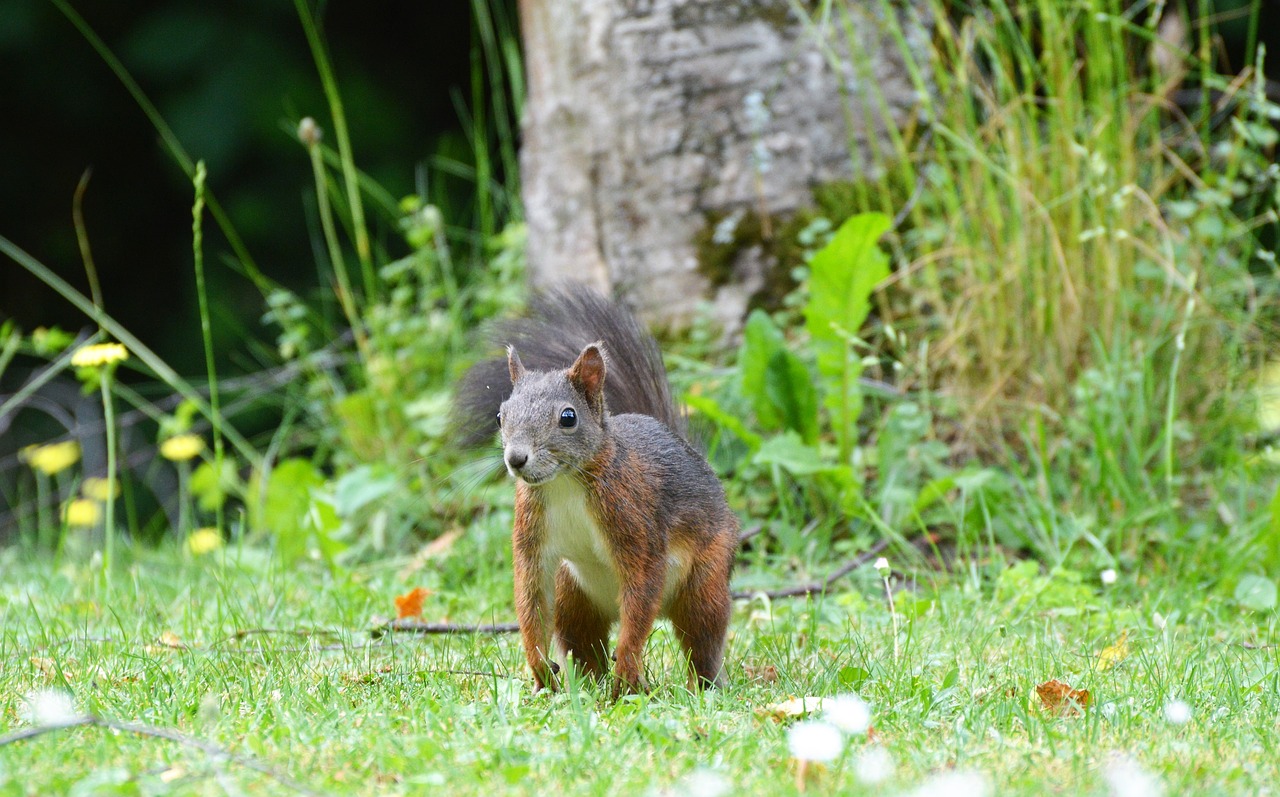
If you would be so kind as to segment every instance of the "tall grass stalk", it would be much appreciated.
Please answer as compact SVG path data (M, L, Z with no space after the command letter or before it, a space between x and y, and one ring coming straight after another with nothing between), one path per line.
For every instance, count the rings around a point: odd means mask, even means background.
M73 223L82 260L90 288L90 292L93 303L100 308L104 306L100 284L83 215L82 204L91 174L91 168L83 173L74 192L72 209Z
M31 539L43 550L54 550L55 539L44 539L46 532L52 536L58 526L49 515L49 507L54 503L51 499L51 495L57 495L50 488L51 480L49 476L37 469L34 473L36 484L36 529Z
M109 579L112 571L115 539L115 496L120 483L118 472L115 417L112 384L114 377L114 367L108 366L100 369L99 385L103 404L106 444L107 480L104 515L104 543L102 565L102 574L104 579Z
M1194 275L1192 275L1192 284L1188 290L1183 321L1174 339L1174 352L1170 372L1165 415L1164 446L1164 478L1167 498L1171 506L1175 499L1174 486L1174 425L1177 415L1176 406L1178 375L1186 345L1186 335L1195 311L1196 299L1194 292Z
M329 106L342 167L341 171L346 189L357 255L361 264L366 300L372 300L376 295L377 283L373 265L372 253L364 213L358 178L340 92L314 16L305 0L295 0L295 6L315 62Z
M487 239L496 233L502 212L495 205L494 191L480 188L496 183L492 154L498 155L506 182L512 183L519 172L517 138L510 122L518 120L523 101L523 71L517 35L502 6L490 0L472 0L473 35L477 43L471 47L471 113L467 127L475 159L479 232ZM501 198L508 204L518 207L518 192L508 192ZM490 144L490 136L496 141L496 148Z
M431 158L430 164L436 172L460 178L474 185L472 229L450 231L465 236L478 252L508 223L522 218L519 184L518 128L524 102L524 77L517 25L504 4L493 0L471 0L474 44L471 59L470 104L459 91L454 93L454 105L470 148L471 163L438 154ZM462 209L451 207L447 193L438 185L420 187L423 198L440 207L447 219L462 218Z
M205 278L203 251L203 212L204 208L206 171L205 163L202 159L197 163L193 180L194 198L192 213L192 240L194 265L209 392L210 418L214 455L215 479L222 480L224 451L219 393L211 330L211 317ZM180 486L183 492L187 492L189 476L185 471L190 466L185 462L181 462ZM218 501L216 511L216 521L219 531L224 530L223 502ZM187 495L182 495L181 500L182 512L187 512Z
M318 213L337 287L339 303L351 329L359 352L367 361L368 353L368 343L359 309L355 300L332 213L320 139L320 130L313 120L307 117L298 126L298 136L307 149L315 183Z

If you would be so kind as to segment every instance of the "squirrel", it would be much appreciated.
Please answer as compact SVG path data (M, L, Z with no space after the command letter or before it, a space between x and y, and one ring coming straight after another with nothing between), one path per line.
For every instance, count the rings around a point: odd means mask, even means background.
M481 362L468 372L459 390L458 405L472 440L500 428L504 466L516 483L513 543L515 605L524 649L537 690L558 688L561 658L599 681L609 673L608 638L615 620L620 626L613 666L613 696L645 689L643 649L657 617L668 617L689 662L689 688L724 685L723 653L731 610L729 576L738 543L738 520L727 504L723 487L703 456L687 440L684 419L675 406L658 345L633 316L613 302L585 287L568 287L534 296L529 317L499 325L495 339L507 345L507 359Z

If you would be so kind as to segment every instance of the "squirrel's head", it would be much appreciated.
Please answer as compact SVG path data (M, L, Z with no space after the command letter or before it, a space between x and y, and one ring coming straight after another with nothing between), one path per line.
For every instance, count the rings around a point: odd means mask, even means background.
M531 371L524 367L514 346L508 348L508 364L513 387L511 396L502 404L498 415L506 467L511 475L533 486L549 482L563 472L576 470L596 454L604 442L607 416L604 393L606 354L602 343L596 342L586 346L568 369L561 371Z

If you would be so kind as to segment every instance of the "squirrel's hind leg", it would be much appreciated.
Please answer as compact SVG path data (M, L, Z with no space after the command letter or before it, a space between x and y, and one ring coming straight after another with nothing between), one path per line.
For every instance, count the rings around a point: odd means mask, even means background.
M609 671L610 659L608 651L608 638L611 622L591 601L574 579L565 566L561 566L556 576L555 595L555 632L562 654L569 658L585 674L597 680L603 679Z
M719 687L725 684L723 661L728 625L732 609L729 581L733 550L736 546L736 536L727 554L720 555L718 540L695 564L671 604L668 615L689 662L690 674L690 688Z

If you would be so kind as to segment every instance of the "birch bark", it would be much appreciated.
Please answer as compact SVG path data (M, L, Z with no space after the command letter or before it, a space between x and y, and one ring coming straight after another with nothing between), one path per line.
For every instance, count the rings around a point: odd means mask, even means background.
M738 325L751 295L762 288L770 262L759 250L745 249L734 258L731 278L716 287L698 269L696 238L713 219L785 215L811 203L815 185L854 178L856 163L867 163L868 136L884 136L882 125L865 117L868 82L873 82L897 122L913 111L915 93L896 46L878 20L880 2L848 2L850 25L833 16L826 24L803 21L793 8L817 4L783 0L519 0L528 80L521 162L531 278L536 286L573 278L623 293L649 321L680 327L690 322L701 300L710 301L715 319L731 330ZM861 48L872 74L851 66L849 46Z

